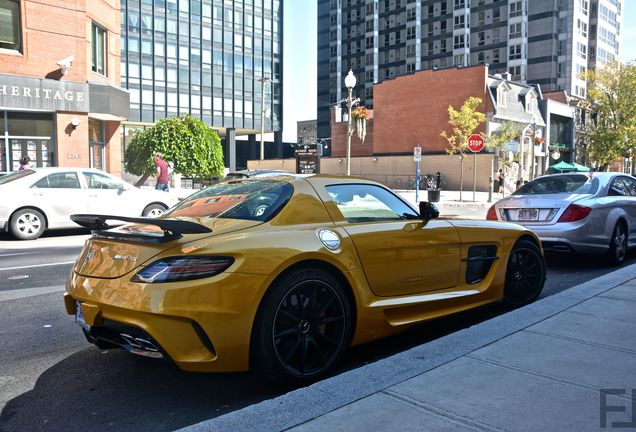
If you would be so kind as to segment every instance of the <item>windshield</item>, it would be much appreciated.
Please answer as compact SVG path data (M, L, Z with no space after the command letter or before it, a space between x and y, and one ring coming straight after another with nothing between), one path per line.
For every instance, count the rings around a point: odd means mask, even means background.
M247 180L220 183L205 189L189 197L167 212L165 216L174 217L213 218L227 218L263 221L267 220L277 213L292 195L293 189L289 183L284 182L260 180Z
M573 174L569 175L557 175L540 177L522 186L520 189L513 193L513 195L542 194L558 194L562 193L573 194L594 194L598 190L599 184L599 180L584 174Z
M24 170L26 171L13 172L6 175L0 177L0 184L4 184L27 176L35 173L35 171L31 170Z

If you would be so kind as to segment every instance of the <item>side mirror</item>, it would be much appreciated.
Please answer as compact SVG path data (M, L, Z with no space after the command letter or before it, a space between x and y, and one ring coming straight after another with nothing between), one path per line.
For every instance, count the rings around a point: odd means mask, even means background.
M420 216L423 220L427 221L431 219L439 218L439 211L438 207L434 204L427 201L421 201L419 204L419 208Z

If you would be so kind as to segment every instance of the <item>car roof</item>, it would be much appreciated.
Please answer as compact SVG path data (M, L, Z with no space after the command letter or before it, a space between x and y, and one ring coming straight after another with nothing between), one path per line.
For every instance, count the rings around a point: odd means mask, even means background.
M33 171L39 173L50 173L66 171L83 171L94 172L98 173L111 174L104 171L93 168L83 167L39 167L35 168L29 168L28 171Z

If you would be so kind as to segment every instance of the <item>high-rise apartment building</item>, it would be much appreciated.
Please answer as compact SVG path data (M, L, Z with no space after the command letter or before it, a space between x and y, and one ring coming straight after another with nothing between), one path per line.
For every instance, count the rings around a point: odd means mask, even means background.
M457 67L487 63L491 74L509 72L513 79L525 83L540 84L544 91L564 90L570 94L586 97L586 82L579 77L586 69L618 57L623 0L318 0L318 84L317 89L318 137L329 137L329 108L347 96L344 78L350 68L358 78L354 92L367 107L373 105L373 84L418 70Z
M229 167L234 168L236 153L234 142L236 136L247 134L249 146L256 147L255 135L261 133L261 119L264 119L264 131L274 131L276 141L282 141L282 0L121 0L122 16L121 82L130 92L130 121L149 123L173 115L191 114L216 129L225 140L225 152L229 154ZM131 136L126 130L123 136Z

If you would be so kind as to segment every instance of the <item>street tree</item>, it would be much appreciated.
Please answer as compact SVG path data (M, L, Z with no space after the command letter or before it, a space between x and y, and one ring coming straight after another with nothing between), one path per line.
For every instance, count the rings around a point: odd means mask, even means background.
M601 170L606 170L614 161L628 154L636 155L636 66L633 62L623 63L614 60L595 70L588 70L584 75L588 82L587 107L596 112L596 121L590 131L589 136L591 141L589 150L592 160L598 163Z
M460 172L460 201L462 201L464 161L468 148L467 138L486 120L485 114L477 109L482 104L482 99L477 97L469 97L458 111L452 106L448 106L450 134L444 131L440 134L448 143L447 154L452 155L459 154L461 167Z
M482 134L487 147L497 150L500 154L506 151L508 143L512 141L518 141L518 137L519 137L523 128L516 124L510 121L508 121L492 132L488 136Z
M157 152L162 152L165 160L173 164L174 172L206 178L222 174L224 169L223 152L219 137L217 133L200 120L188 115L180 117L170 117L159 121L152 127L137 132L127 147L125 153L125 169L130 173L141 177L136 185L141 186L155 171L153 156Z

